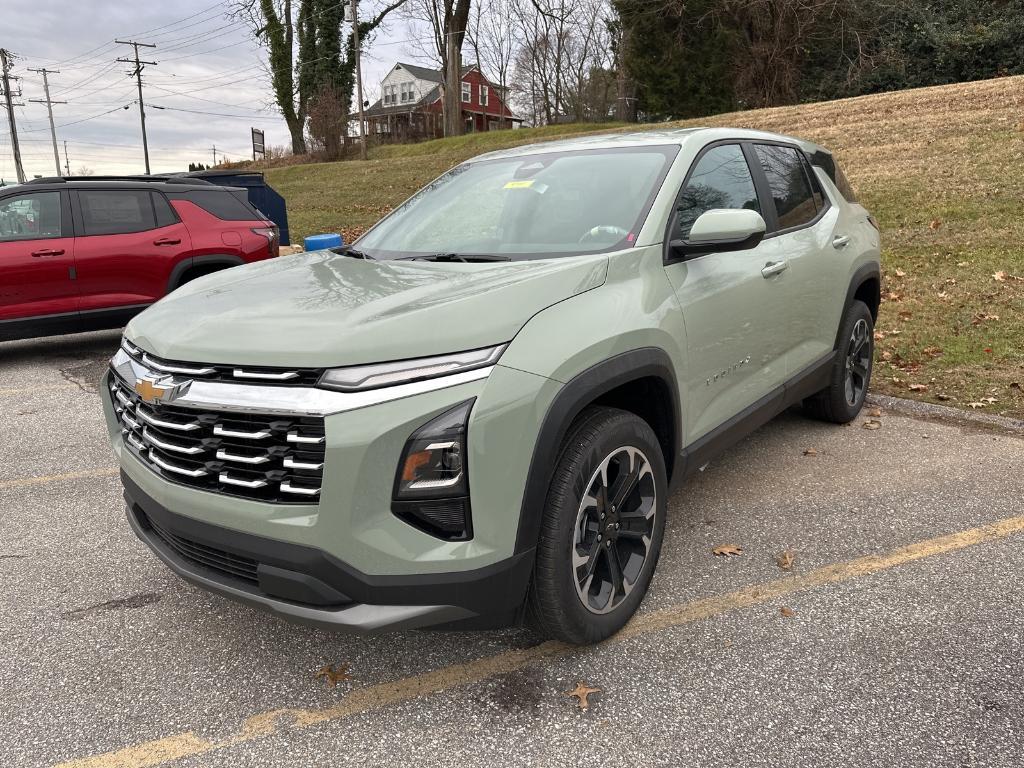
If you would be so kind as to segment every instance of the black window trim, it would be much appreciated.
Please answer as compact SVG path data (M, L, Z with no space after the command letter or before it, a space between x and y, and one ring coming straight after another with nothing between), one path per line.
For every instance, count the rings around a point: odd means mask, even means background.
M19 185L18 189L12 190L7 194L0 196L0 205L19 197L49 193L56 193L60 195L61 218L61 234L54 236L18 239L0 239L0 244L13 243L20 243L36 241L44 241L74 237L75 233L73 223L72 210L67 190L20 188L25 185Z
M667 265L685 260L681 257L673 255L670 247L671 235L678 213L675 209L680 196L690 181L696 167L705 154L716 147L726 145L737 145L741 148L755 187L762 216L766 224L765 240L816 226L833 205L830 197L818 181L825 204L816 213L814 218L800 225L783 229L778 229L778 217L768 181L754 147L759 144L779 146L795 150L803 161L805 174L813 173L813 166L802 147L794 143L781 140L727 138L713 141L703 146L691 162L686 174L673 199L673 209L668 219L663 240L663 263ZM814 184L808 179L813 195ZM709 256L716 252L702 255Z
M152 216L153 226L129 232L87 234L82 213L82 203L80 199L80 192L121 192L144 193L151 190L127 187L104 187L92 189L74 189L69 192L74 195L74 207L73 205L75 237L105 237L134 234L154 231L157 227L155 206L151 195L147 195Z
M794 233L817 225L824 216L832 207L832 202L822 187L821 192L825 205L817 211L815 217L804 223L795 226L782 229L778 228L778 217L773 197L770 191L770 186L760 161L755 152L755 145L778 146L796 151L803 164L805 177L813 171L805 151L798 145L786 141L757 139L747 141L751 156L758 160L752 172L761 179L764 187L759 187L759 198L763 192L767 203L762 202L762 208L767 208L771 212L772 220L765 236L765 240L779 236ZM820 189L820 183L815 179L813 183L808 177L807 182L813 197L815 182ZM759 182L755 178L755 186Z
M682 193L690 182L695 169L706 154L717 147L729 145L739 146L746 162L754 185L759 205L762 209L761 214L766 223L766 234L772 230L772 223L764 212L763 190L759 184L758 176L752 166L750 152L746 146L750 142L737 138L727 138L713 141L703 146L692 160L684 178L673 198L672 204L673 208L668 219L663 240L663 263L666 265L686 260L682 257L674 255L671 248L672 232L678 217L678 202ZM774 216L774 205L769 209L770 216ZM692 257L699 258L711 255L715 252ZM767 186L767 180L762 181Z

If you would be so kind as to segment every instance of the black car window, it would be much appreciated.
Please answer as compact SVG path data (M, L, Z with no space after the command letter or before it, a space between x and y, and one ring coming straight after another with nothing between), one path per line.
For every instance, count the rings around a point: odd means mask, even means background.
M18 195L0 200L0 242L25 240L57 238L62 236L60 192L53 191Z
M85 235L106 235L139 232L155 228L156 224L152 200L148 190L82 190L78 192Z
M805 169L802 153L791 147L757 144L755 148L768 182L778 218L778 228L783 230L801 226L810 222L816 217L817 211Z
M264 219L261 215L247 203L237 198L230 191L223 189L189 191L181 195L182 198L195 204L219 219L229 221L256 221Z
M694 223L701 214L714 209L746 209L761 212L753 180L741 147L735 143L712 147L698 160L680 196L677 208L676 222L673 227L673 239L687 239Z
M178 218L165 197L161 194L156 192L151 192L154 207L157 227L164 227L177 223Z
M818 213L828 207L828 203L814 169L804 157L802 161L811 186L814 203Z
M857 196L848 179L840 168L836 164L835 169L835 176L834 181L839 191L848 202L855 203L858 201Z

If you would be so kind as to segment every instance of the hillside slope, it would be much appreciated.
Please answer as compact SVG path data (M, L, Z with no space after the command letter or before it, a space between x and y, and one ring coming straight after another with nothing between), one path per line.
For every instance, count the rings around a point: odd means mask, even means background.
M866 205L879 219L883 231L886 298L879 323L878 364L873 387L879 391L1024 417L1024 76L861 97L833 102L733 113L670 125L727 125L776 131L814 140L832 149ZM269 180L287 199L295 236L342 229L351 235L361 231L428 180L468 157L505 146L563 137L595 128L588 125L482 134L397 147L379 147L369 161L296 166L268 171Z

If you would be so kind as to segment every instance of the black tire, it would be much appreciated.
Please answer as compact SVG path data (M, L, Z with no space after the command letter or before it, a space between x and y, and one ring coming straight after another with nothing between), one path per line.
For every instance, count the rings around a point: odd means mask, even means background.
M804 409L812 417L834 423L847 423L856 418L863 406L869 384L873 365L874 343L873 318L867 305L856 299L847 309L840 325L838 351L831 370L829 386L804 401Z
M664 458L657 437L647 423L632 413L612 408L596 407L585 410L574 422L562 446L545 503L527 609L528 622L543 636L578 645L597 643L621 629L637 609L648 588L659 557L664 532L667 497L667 481ZM602 466L606 467L603 477L607 480L603 497L600 491ZM574 557L585 559L585 564L574 566ZM615 492L625 495L615 506ZM613 557L618 566L618 580L614 575ZM585 496L595 503L583 505ZM581 579L590 570L591 580ZM631 482L617 485L619 479ZM582 583L589 585L584 593Z

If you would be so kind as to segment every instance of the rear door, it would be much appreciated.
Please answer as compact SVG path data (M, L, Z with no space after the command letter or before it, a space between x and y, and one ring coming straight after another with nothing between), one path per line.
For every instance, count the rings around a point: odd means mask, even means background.
M161 193L147 189L80 189L72 193L77 197L76 216L78 234L75 252L82 311L148 305L165 295L173 266L192 249L188 230L179 220Z
M762 244L770 259L788 264L786 286L791 312L791 324L784 334L788 377L793 378L808 370L832 350L842 302L845 298L845 262L841 253L844 241L836 235L839 210L831 205L801 148L784 143L754 142L753 148L757 161L755 170L763 175L771 200L774 233Z
M74 243L67 191L27 191L0 199L0 332L3 322L41 316L77 313L79 309L74 277Z
M686 373L688 439L698 438L773 392L785 380L785 340L790 314L785 273L761 272L772 259L770 247L760 246L744 251L714 253L668 263L665 269L681 304L686 331L689 367ZM696 158L678 199L668 239L686 239L694 222L704 212L715 209L748 209L763 212L750 166L741 141L711 144Z

